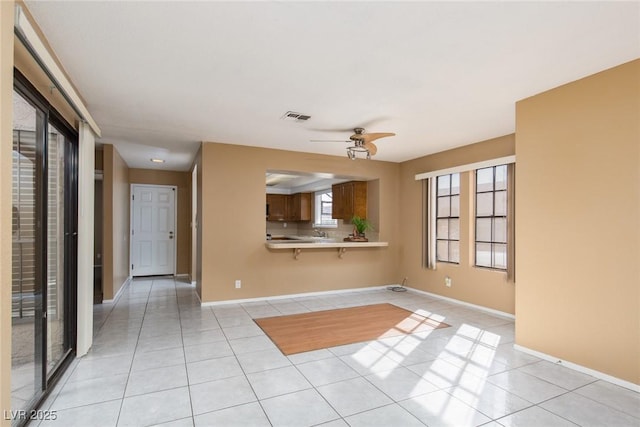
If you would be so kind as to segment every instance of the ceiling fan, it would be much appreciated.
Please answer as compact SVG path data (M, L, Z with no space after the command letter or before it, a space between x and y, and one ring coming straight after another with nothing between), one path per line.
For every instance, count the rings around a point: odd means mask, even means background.
M341 141L343 140L337 140L337 142L350 142L354 145L347 147L347 154L350 159L355 160L357 157L357 153L361 153L365 154L366 158L369 159L377 153L377 146L372 142L378 139L386 137L395 136L395 133L365 133L365 129L361 127L356 127L354 130L354 134L349 137L349 140ZM311 140L311 142L336 142L336 140Z

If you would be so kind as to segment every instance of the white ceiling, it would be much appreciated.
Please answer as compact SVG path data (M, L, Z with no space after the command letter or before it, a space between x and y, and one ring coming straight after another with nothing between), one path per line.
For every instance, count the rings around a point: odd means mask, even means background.
M344 176L326 173L307 173L296 171L284 171L268 170L266 173L266 186L268 194L294 194L300 192L313 192L330 189L333 184L354 180L367 180L363 177L351 176Z
M130 167L188 170L201 140L345 156L344 142L311 143L310 139L347 139L353 127L364 125L369 132L395 132L397 136L378 140L378 159L397 162L515 132L515 101L640 57L640 2L300 2L278 1L250 2L83 2L27 0L27 4L103 131L101 142L114 143ZM312 116L307 122L292 122L279 119L289 110ZM150 163L151 156L167 159L163 166Z

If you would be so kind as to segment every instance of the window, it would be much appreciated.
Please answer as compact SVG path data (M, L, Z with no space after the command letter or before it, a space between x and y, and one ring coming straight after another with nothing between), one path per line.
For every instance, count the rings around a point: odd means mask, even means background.
M437 176L436 203L436 252L437 260L443 262L456 263L460 263L460 221L459 217L460 205L460 177L459 173Z
M475 240L475 262L476 266L507 270L507 264L507 165L501 165L476 170L476 191Z
M332 204L333 198L331 189L315 192L315 209L314 226L329 227L337 227L337 219L332 219Z

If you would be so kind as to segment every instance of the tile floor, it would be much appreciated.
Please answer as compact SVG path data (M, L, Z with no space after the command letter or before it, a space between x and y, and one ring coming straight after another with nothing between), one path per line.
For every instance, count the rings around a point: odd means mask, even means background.
M170 279L134 280L115 303L95 307L95 343L89 354L75 361L41 409L56 410L57 420L39 423L43 426L296 426L471 426L640 426L640 394L512 349L514 321L412 292L397 293L381 289L201 308L192 285ZM253 322L253 318L376 303L386 302L443 319L453 326L430 332L332 348L285 357Z

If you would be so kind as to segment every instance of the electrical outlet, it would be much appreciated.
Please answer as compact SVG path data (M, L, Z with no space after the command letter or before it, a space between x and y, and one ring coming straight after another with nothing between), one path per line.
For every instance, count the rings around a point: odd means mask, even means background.
M447 287L451 287L452 285L452 279L448 276L446 276L445 279L445 286Z
M241 280L235 280L235 287L236 289L240 289L241 287Z

